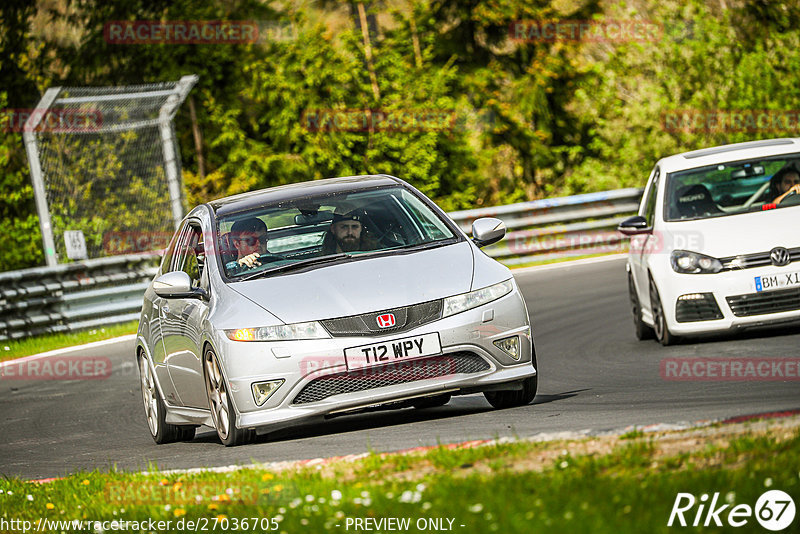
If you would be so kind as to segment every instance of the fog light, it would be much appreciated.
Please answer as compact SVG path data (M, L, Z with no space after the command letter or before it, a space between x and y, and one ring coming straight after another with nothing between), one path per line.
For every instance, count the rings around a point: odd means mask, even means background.
M515 360L520 360L519 341L518 336L513 336L506 338L500 340L494 341L494 345L501 349Z
M285 382L284 378L279 380L275 380L263 382L255 383L252 384L252 389L255 401L258 406L262 406L279 387Z

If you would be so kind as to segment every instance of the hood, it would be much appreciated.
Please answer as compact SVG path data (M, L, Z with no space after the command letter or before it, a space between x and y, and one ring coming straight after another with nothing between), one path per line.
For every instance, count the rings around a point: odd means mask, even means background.
M669 223L665 224L664 243L667 251L677 249L693 251L718 258L769 251L775 247L793 248L800 246L800 234L797 230L800 219L800 207L788 207L776 209L701 220Z
M473 269L473 255L468 241L437 248L374 258L366 258L335 265L325 265L306 271L229 284L229 287L256 303L285 323L312 321L384 310L432 300L470 291Z

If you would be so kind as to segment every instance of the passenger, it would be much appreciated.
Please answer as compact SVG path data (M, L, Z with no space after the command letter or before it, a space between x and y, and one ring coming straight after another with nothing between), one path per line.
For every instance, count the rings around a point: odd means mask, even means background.
M323 239L321 255L328 255L346 252L370 250L376 249L378 245L367 233L364 228L363 220L366 214L363 210L357 209L343 214L335 212L333 220Z
M268 235L268 230L264 221L256 217L240 220L234 223L230 232L231 243L237 252L237 259L233 262L229 262L228 266L235 269L253 268L261 265L259 257L268 253L267 247Z
M791 194L800 194L800 170L796 162L790 162L775 173L770 182L770 197L774 198L773 203L778 204Z

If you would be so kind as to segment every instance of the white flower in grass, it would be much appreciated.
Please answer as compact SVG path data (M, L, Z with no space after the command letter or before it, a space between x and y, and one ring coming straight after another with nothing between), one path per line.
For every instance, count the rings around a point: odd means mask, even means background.
M479 513L483 510L483 506L481 503L477 503L472 505L467 509L471 512L474 513Z
M422 483L421 483L416 486L416 490L419 492L423 492L426 488L426 485Z
M773 481L772 478L769 477L765 479L764 484L765 487L770 487L773 485Z
M430 502L424 502L421 507L422 510L425 511L429 510L432 506Z
M331 490L331 499L338 501L342 499L342 495L341 491L337 490L333 490L332 492Z
M725 501L729 504L734 504L736 495L734 491L730 491L726 493L725 497Z
M29 501L33 501L34 499L32 495L31 494L27 494L29 495L26 495L26 499Z
M309 503L313 502L315 499L315 497L314 496L309 494L305 496L305 501Z
M408 503L412 502L413 497L414 493L409 490L405 490L401 495L399 499L399 501L404 503Z
M172 505L168 504L164 506L164 510L166 511L170 511L171 510L171 506Z
M308 519L304 518L303 517L300 521L301 525L306 526L307 526L309 522Z
M362 491L360 494L361 497L365 499L370 497L370 495L368 491Z

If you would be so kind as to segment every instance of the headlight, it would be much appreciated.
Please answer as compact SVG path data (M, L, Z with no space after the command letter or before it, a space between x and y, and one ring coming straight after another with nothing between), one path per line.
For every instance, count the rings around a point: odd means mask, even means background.
M467 293L450 297L444 299L443 312L443 317L445 317L465 311L482 305L500 298L513 291L513 283L511 279L503 282L481 289Z
M273 341L318 339L331 338L328 333L319 322L306 322L286 325L225 330L227 337L234 341Z
M671 264L674 271L678 273L689 274L713 274L721 271L723 267L720 261L715 258L697 253L680 250L674 250L671 255Z

